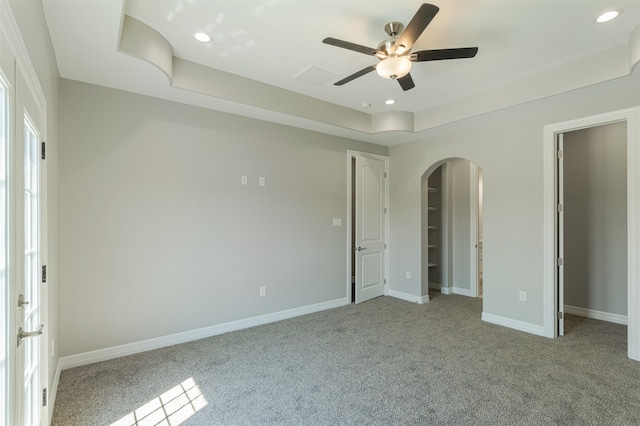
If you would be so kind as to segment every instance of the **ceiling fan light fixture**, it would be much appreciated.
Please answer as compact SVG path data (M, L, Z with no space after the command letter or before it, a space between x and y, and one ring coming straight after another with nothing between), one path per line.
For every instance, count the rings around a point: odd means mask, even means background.
M403 77L411 71L412 63L409 58L404 56L398 57L390 57L381 61L376 67L376 71L380 77L388 79L395 79Z

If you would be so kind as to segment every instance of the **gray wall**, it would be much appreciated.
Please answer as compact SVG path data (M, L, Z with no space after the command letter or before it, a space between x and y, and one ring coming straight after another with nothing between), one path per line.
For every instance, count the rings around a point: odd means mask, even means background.
M45 97L47 105L47 152L46 169L48 232L48 239L47 243L48 259L47 281L48 299L46 324L49 340L48 370L49 378L48 388L54 393L53 385L59 357L58 347L60 330L59 321L59 247L58 148L58 127L59 77L56 60L46 24L41 1L10 1L10 5ZM51 351L51 342L55 342L53 348L53 355ZM50 413L53 409L53 405L49 405Z
M484 312L499 317L539 326L543 326L543 178L542 171L543 129L545 125L622 109L639 105L640 72L637 68L633 75L446 125L424 132L420 141L391 147L390 152L390 281L392 289L416 295L420 294L421 285L420 226L421 175L433 165L445 159L464 158L474 162L483 170L484 193L483 214L484 265ZM527 302L518 302L518 296L520 290L527 292ZM413 271L411 281L404 278L405 271Z
M564 230L565 252L564 256L565 304L586 309L622 315L627 315L627 168L626 157L627 129L626 123L621 122L565 133L564 137Z
M347 148L386 155L387 148L62 79L61 98L60 194L61 198L61 355L66 356L318 303L341 299L347 297L347 227L332 227L332 218L341 218L347 224ZM267 286L267 297L259 297L259 286ZM266 187L258 187L258 177L266 177ZM248 186L241 186L242 175L248 176Z

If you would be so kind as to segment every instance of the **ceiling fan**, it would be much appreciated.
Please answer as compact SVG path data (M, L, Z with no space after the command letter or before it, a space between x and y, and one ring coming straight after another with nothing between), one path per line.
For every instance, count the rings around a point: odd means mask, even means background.
M478 47L426 50L411 53L412 46L438 12L439 8L433 4L423 3L406 27L400 22L394 21L387 23L384 28L389 38L380 43L376 49L333 38L329 37L324 39L323 43L375 56L381 61L365 68L333 84L339 87L374 70L383 78L396 79L404 91L416 87L410 74L412 62L420 62L452 59L471 58L475 56L478 51Z

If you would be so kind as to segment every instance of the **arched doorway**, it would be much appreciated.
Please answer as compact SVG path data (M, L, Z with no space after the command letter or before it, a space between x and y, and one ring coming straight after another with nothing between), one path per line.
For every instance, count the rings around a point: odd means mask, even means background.
M427 301L429 294L458 294L470 297L483 297L482 239L482 170L474 163L468 160L459 158L450 158L439 161L427 169L421 180L421 259L422 271L421 296Z

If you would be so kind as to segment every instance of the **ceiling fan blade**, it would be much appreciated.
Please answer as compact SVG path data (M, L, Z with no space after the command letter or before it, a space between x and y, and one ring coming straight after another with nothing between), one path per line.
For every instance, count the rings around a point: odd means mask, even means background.
M371 65L371 66L365 68L339 81L335 83L334 84L334 85L339 86L343 85L357 78L367 74L372 71L376 69L375 65Z
M409 50L420 36L424 30L439 11L438 7L432 4L424 3L420 7L414 16L405 28L396 41L393 49L395 53L402 53Z
M475 57L478 51L478 47L470 47L466 48L440 49L419 51L412 54L416 57L415 61L417 62L441 60L471 58Z
M410 74L406 74L406 75L402 77L397 79L404 92L405 91L409 90L415 87L415 85L412 78Z
M330 37L328 37L323 40L323 43L343 48L365 54L370 55L375 55L377 52L377 50L372 48L345 41L337 39Z

